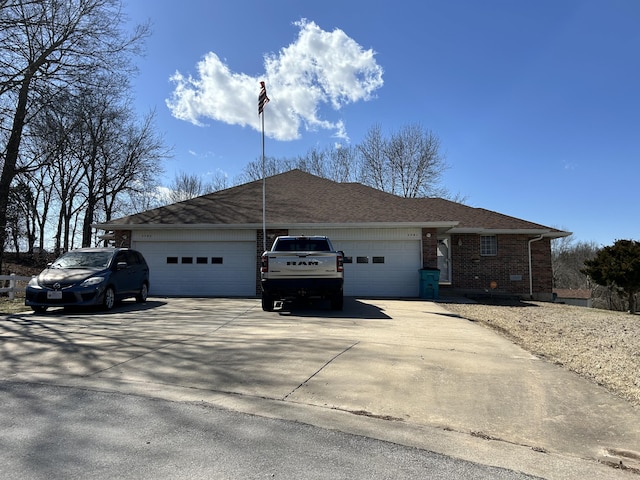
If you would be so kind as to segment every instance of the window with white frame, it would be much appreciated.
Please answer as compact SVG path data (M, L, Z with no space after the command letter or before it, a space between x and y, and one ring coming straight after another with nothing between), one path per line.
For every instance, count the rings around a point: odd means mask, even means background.
M497 256L497 236L490 236L486 235L480 237L480 254L483 256Z

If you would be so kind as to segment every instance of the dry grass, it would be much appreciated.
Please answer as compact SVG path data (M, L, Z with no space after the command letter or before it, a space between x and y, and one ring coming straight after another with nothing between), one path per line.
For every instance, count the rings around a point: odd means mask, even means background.
M26 264L17 263L10 258L3 263L3 275L7 275L11 273L15 274L19 276L24 276L28 277L40 273L46 264L46 259L38 261L32 260ZM30 307L25 307L24 302L25 293L24 288L27 282L20 281L18 284L19 290L16 292L15 299L11 302L6 294L0 294L0 314L12 314L21 312L30 311ZM29 259L25 255L25 260ZM10 256L6 254L4 256Z
M640 316L626 313L541 302L527 302L514 305L461 304L453 303L442 304L446 309L461 316L481 323L498 331L533 354L546 358L603 386L613 393L636 405L640 405Z
M5 297L0 297L0 314L13 314L28 311L30 311L29 307L25 306L23 297L17 297L12 301Z

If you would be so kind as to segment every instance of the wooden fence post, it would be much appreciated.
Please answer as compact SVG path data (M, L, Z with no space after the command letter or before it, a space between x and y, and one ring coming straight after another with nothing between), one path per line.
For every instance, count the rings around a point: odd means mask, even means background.
M13 273L10 274L9 289L10 287L9 294L9 300L12 301L15 299L15 294L16 278L15 280L16 275Z

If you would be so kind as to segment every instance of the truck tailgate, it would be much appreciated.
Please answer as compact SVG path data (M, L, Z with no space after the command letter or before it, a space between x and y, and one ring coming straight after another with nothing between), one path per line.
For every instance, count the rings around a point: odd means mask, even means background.
M272 278L277 277L283 278L289 276L295 276L299 277L304 276L329 277L338 276L336 253L329 253L315 252L308 254L301 252L278 252L268 254L269 260L269 269Z

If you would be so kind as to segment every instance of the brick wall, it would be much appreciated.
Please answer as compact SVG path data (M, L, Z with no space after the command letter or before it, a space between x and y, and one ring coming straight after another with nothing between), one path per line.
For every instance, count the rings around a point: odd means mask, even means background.
M531 244L531 248L532 262L534 271L532 276L533 282L533 292L538 295L541 300L551 300L553 297L553 274L551 254L551 239L545 238Z
M529 266L528 243L531 237L524 235L497 235L497 256L480 256L480 235L462 234L451 236L452 273L453 289L474 292L490 292L511 294L529 297ZM533 272L532 276L534 297L541 299L550 299L552 294L552 273L550 239L542 239L531 244Z
M434 269L438 268L437 257L437 231L434 229L422 228L422 261L423 263L422 268Z
M132 232L129 230L115 230L114 233L114 246L120 248L131 248L131 242Z

